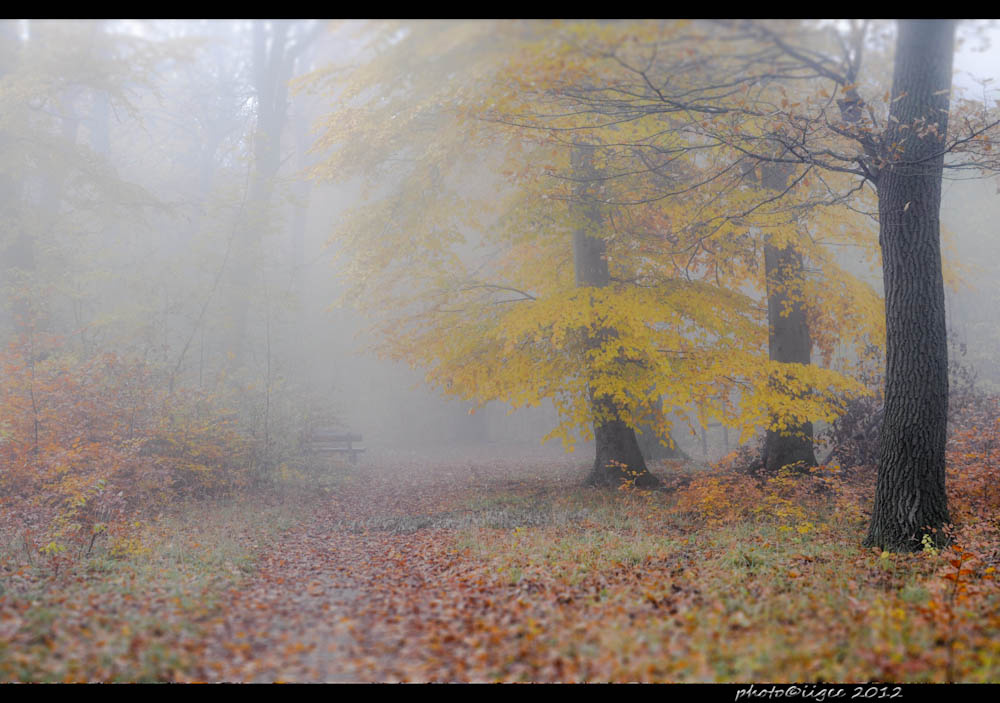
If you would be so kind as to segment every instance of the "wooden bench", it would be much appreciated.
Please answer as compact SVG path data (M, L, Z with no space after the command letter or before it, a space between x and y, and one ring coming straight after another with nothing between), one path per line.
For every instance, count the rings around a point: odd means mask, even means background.
M351 464L356 464L358 454L365 452L365 448L355 445L363 441L363 435L350 433L345 433L329 428L320 428L309 431L305 436L302 443L303 449L307 454L320 455L347 454Z

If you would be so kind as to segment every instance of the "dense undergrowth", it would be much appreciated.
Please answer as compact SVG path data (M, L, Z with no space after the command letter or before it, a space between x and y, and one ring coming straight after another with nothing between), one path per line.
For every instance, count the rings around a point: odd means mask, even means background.
M169 393L167 373L142 360L108 353L81 359L55 339L32 334L11 345L0 358L0 500L7 525L30 551L77 560L91 554L97 542L107 542L112 553L127 552L143 519L186 497L230 497L248 488L256 477L251 440L236 429L235 414L209 393L185 389Z
M170 392L169 372L139 358L110 354L80 356L55 337L32 333L13 343L0 356L0 680L168 680L193 667L198 651L191 634L225 591L248 573L264 538L295 520L302 507L291 507L274 484L283 467L265 473L257 440L238 427L235 414L221 397L181 387Z

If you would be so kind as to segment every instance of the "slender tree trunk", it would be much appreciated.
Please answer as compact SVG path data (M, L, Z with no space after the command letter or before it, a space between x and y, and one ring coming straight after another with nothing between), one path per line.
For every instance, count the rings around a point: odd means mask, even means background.
M10 298L3 307L4 324L5 331L21 332L28 318L27 303L22 289L26 276L35 269L33 235L22 220L23 214L24 185L13 176L20 169L8 167L8 171L0 174L0 214L5 227L0 233L0 241L6 244L0 255L0 276L0 287L10 294ZM17 21L0 19L0 77L16 69L20 61L21 43ZM8 154L13 151L14 141L0 130L0 153Z
M631 479L638 487L657 487L660 481L648 471L633 428L620 419L619 409L609 397L595 395L591 390L591 403L594 415L594 431L596 448L595 463L586 483L598 486L617 486ZM588 203L588 184L583 183L579 189L582 224L573 234L573 245L576 283L578 287L604 287L610 283L610 273L606 257L605 242L590 231L599 223L600 213L592 203ZM593 151L583 145L575 147L573 154L573 172L586 179L593 176ZM615 334L614 330L601 330L588 341L589 345L597 346L608 337Z
M769 360L783 363L810 364L812 343L804 303L798 292L804 276L803 258L792 244L780 247L767 243L765 247L764 256L769 328ZM813 428L810 422L791 425L782 430L768 430L766 434L763 460L766 472L775 473L783 467L791 465L803 469L817 465L813 444ZM762 166L761 182L764 187L775 190L785 190L792 168L779 164Z
M286 55L289 24L283 21L275 21L268 36L263 22L259 21L254 24L253 65L254 86L257 99L257 118L254 136L254 168L248 193L246 223L243 235L235 242L233 271L234 287L233 328L229 348L237 364L241 364L246 351L251 294L258 286L255 268L259 257L259 251L266 229L275 182L280 166L281 138L287 115L287 84L291 74L293 58Z
M36 329L46 329L50 324L50 299L42 296L35 285L39 267L38 252L45 243L52 240L60 223L60 212L66 190L67 176L64 170L50 164L42 176L38 202L36 206L38 214L33 224L22 222L15 243L5 254L8 275L16 282L14 301L15 330L20 334L31 333ZM75 148L80 120L75 111L76 90L70 89L60 97L59 138L58 149L68 151Z
M937 544L945 540L938 529L949 521L945 488L945 453L948 398L948 370L944 294L940 248L940 206L944 140L947 129L955 25L953 21L900 20L889 123L883 144L898 145L881 169L877 181L886 312L887 348L885 411L881 433L876 497L866 545L892 551L919 551L924 535L930 534Z
M90 142L94 151L99 154L110 162L111 156L110 127L111 103L109 94L102 90L94 90L92 94L92 102L90 114L91 135ZM106 59L110 51L108 45L103 43L102 39L110 30L110 22L106 20L97 20L91 26L91 35L96 48Z
M291 244L292 256L291 263L294 273L294 279L297 291L301 294L304 290L305 274L305 239L308 209L309 209L312 179L302 177L295 182L295 200L291 226ZM306 117L301 109L295 113L294 123L294 132L297 161L297 167L300 172L304 172L310 167L309 151L311 144L308 132L308 125Z
M252 67L254 87L257 99L257 120L254 138L254 168L248 195L245 234L236 241L233 271L234 288L233 327L229 348L238 364L242 362L247 345L251 292L259 287L255 265L259 259L261 244L268 229L268 220L277 177L281 166L281 137L287 120L289 83L299 54L319 35L322 25L307 29L294 20L273 20L268 23L269 30L261 20L254 24Z

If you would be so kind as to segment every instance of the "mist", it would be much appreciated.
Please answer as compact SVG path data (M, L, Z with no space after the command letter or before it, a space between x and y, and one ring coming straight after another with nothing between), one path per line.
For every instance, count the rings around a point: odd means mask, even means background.
M945 105L904 121L906 33L891 21L649 21L4 20L0 24L0 329L4 367L0 395L0 671L3 680L453 681L476 680L907 680L906 668L866 669L860 630L845 635L860 652L816 672L786 658L773 666L750 659L749 622L777 642L774 613L742 603L709 618L706 604L729 584L713 553L753 584L808 553L792 573L822 568L813 558L849 545L876 546L883 570L891 552L944 553L956 543L985 556L996 534L960 531L991 511L1000 325L1000 188L996 180L995 24L965 20L946 38L952 83L927 94ZM909 135L944 146L900 162L916 170L940 157L935 187L900 204L898 222L936 228L904 263L924 257L928 279L942 280L946 343L928 328L900 334L887 304L905 274L892 278L894 235L887 181ZM915 491L932 484L949 506L897 539L881 536L875 490L900 454L888 437L904 425L911 436L934 436L933 465ZM893 415L896 372L885 351L907 347L944 365L939 429ZM588 621L570 614L571 603L629 603L636 592L643 618L693 612L684 656L670 654L659 629L623 647L607 633L635 633L608 610ZM43 623L34 603L56 596L83 604L98 576L141 583L90 612ZM927 601L947 566L901 562L922 585L874 582L903 609ZM921 659L924 681L996 678L949 649L947 671ZM727 670L709 631L717 625L735 638ZM935 616L919 611L918 636L937 642ZM810 605L795 610L795 637L809 638ZM132 612L146 596L171 611ZM758 596L766 603L785 587L769 581ZM904 315L914 326L934 316L925 311ZM80 652L55 652L60 636ZM275 655L278 640L301 649Z

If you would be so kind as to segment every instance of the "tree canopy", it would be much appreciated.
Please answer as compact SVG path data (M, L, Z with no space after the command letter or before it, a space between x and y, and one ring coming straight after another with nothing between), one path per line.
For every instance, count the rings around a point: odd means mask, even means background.
M425 368L433 384L474 401L504 400L515 407L553 400L562 419L551 435L572 443L575 435L589 436L596 414L592 396L611 397L619 417L631 427L651 426L664 442L677 416L739 428L746 439L759 429L836 417L846 398L865 391L850 373L849 355L837 353L843 338L855 342L855 356L883 334L877 294L863 277L838 264L838 245L859 247L874 256L873 228L863 216L838 205L864 194L834 191L837 176L799 168L785 189L769 191L756 164L732 157L732 150L683 132L669 113L643 110L628 117L594 85L601 81L626 94L632 74L607 55L579 48L582 42L629 42L662 30L661 25L569 23L561 33L541 32L536 24L423 23L373 34L364 70L347 73L320 142L331 154L315 173L324 178L364 177L366 200L334 230L333 245L349 263L351 298L384 317L377 323L383 352ZM807 274L784 282L791 297L806 300L824 365L780 364L768 360L764 242L793 246L811 263ZM578 288L574 280L573 232L580 230L603 243L610 278L606 287ZM572 161L581 150L588 155L590 172L582 174ZM584 109L581 95L606 110ZM499 49L520 44L513 58Z

